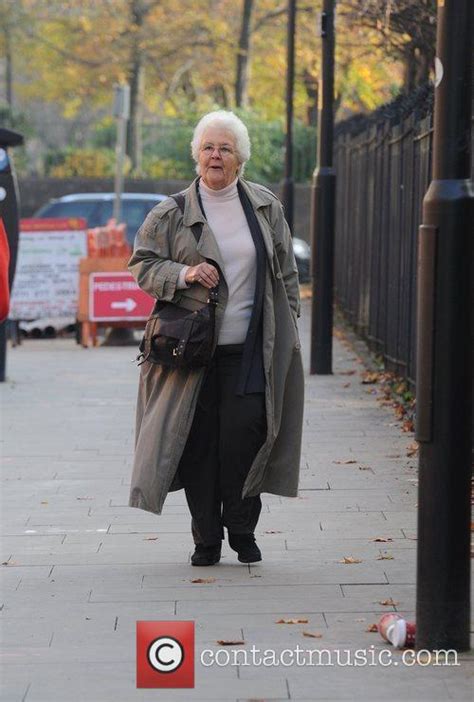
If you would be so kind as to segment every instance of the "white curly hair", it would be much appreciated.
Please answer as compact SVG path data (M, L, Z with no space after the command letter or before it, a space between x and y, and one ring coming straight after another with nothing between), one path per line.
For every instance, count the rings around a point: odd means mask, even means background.
M251 152L250 140L247 128L240 118L231 111L217 110L208 113L201 118L195 127L191 144L191 150L192 156L196 163L196 172L200 174L200 167L198 162L199 156L199 152L203 134L210 127L218 127L226 130L233 134L236 142L236 149L239 162L239 175L243 175L245 162L249 160Z

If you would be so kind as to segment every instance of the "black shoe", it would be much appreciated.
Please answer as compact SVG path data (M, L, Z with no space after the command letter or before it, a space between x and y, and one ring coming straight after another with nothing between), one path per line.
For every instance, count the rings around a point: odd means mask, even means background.
M219 544L208 546L201 544L196 544L194 553L191 557L191 564L194 566L208 566L213 565L219 562L221 557L221 542Z
M249 534L233 534L229 533L228 536L229 544L232 549L238 553L238 560L243 563L250 563L260 561L262 560L261 552L255 541L255 537L253 533Z

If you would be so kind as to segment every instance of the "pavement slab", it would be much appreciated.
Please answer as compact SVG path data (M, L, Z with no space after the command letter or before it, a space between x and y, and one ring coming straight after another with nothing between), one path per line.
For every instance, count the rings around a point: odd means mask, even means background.
M241 565L225 541L221 563L211 568L191 567L190 517L183 490L169 494L160 517L128 506L134 439L134 417L138 375L131 348L100 347L84 350L71 339L28 340L8 351L7 382L2 385L1 564L0 638L2 702L112 702L192 700L234 702L257 700L472 700L474 665L472 651L459 654L457 666L403 658L414 652L395 650L369 629L384 612L393 611L414 620L416 588L417 458L406 454L414 435L403 432L391 409L378 404L375 387L362 384L360 374L366 369L353 348L334 335L333 375L309 376L309 302L304 300L299 324L304 356L306 387L300 490L295 499L265 494L256 536L263 553L261 564ZM136 621L195 622L195 689L144 689L136 687Z

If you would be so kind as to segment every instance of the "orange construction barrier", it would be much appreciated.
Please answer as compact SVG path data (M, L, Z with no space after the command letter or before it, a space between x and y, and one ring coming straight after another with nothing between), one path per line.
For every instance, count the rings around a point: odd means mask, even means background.
M126 257L131 255L131 248L126 239L126 227L125 223L117 224L114 219L110 219L106 226L88 229L88 258L107 257Z
M89 346L91 342L95 346L97 342L97 330L99 326L137 328L144 328L144 320L136 321L132 320L99 322L90 319L89 297L90 273L117 273L127 271L127 263L131 254L131 248L126 239L126 227L125 223L117 224L115 220L111 218L105 226L88 229L87 236L88 257L80 260L80 289L77 318L80 328L81 343L85 347Z

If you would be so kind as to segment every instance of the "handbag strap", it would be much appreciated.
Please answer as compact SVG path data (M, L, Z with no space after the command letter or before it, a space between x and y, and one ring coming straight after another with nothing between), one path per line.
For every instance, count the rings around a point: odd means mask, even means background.
M184 214L185 200L185 196L181 193L177 193L170 196L174 199L180 210L182 214ZM198 243L202 234L203 224L202 222L197 222L192 225L191 229L196 239L197 244Z

